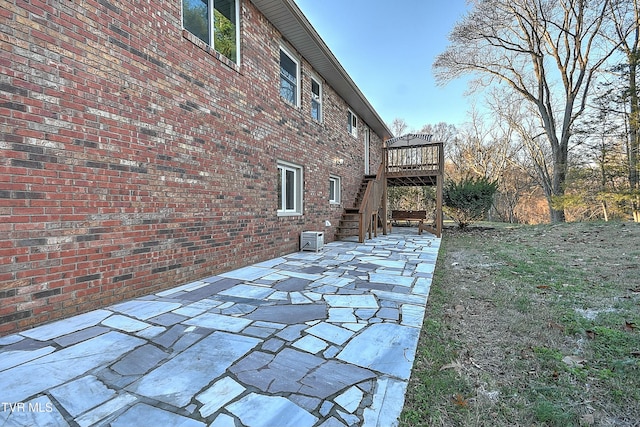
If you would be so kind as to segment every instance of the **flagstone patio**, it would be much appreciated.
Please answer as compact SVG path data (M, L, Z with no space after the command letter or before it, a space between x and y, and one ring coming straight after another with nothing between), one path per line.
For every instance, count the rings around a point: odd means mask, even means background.
M410 375L441 239L428 234L418 235L415 229L394 228L394 233L361 243L344 241L328 243L320 252L299 252L212 277L15 334L0 338L0 426L141 426L282 427L397 426Z

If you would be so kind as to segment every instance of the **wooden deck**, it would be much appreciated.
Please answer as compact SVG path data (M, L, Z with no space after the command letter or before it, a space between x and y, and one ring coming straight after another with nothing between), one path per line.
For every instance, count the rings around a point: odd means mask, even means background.
M387 193L388 187L429 186L436 186L436 209L435 222L431 224L421 223L418 231L427 230L441 237L443 221L442 206L442 197L444 173L444 163L443 142L431 142L431 136L423 134L411 134L386 141L384 145L383 161L380 165L378 173L363 180L362 191L364 195L361 200L356 201L357 206L345 209L336 234L338 238L355 235L356 230L360 242L377 235L380 223L385 236L390 230L388 220Z
M442 207L442 195L444 175L444 154L442 142L431 142L431 135L411 134L385 142L384 159L386 183L384 199L386 202L386 187L424 186L436 186L436 219L434 227L437 237L441 237L443 220ZM387 219L387 205L383 203L383 217ZM383 225L383 233L387 233L386 220Z

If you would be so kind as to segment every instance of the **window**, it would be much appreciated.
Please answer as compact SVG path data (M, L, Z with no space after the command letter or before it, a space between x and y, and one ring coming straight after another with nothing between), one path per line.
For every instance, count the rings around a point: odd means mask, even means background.
M300 68L297 60L283 48L281 48L280 53L280 94L286 101L295 106L299 106L299 86Z
M238 19L239 13L239 4L240 0L183 0L183 27L197 37L233 62L238 63L239 31Z
M314 120L321 122L322 120L322 87L319 81L312 77L311 80L311 115Z
M330 176L329 181L329 202L333 204L340 204L340 193L341 191L340 178L335 176Z
M303 171L302 167L286 163L278 163L278 215L302 215L303 175Z
M357 130L358 126L357 119L356 115L350 110L348 110L347 119L347 129L350 134L355 137L357 137Z

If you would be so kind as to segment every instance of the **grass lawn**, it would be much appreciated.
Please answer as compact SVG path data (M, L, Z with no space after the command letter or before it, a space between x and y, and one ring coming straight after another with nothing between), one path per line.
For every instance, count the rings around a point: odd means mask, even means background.
M640 224L599 222L530 226L511 226L503 224L485 224L462 231L451 228L445 230L432 286L423 329L400 423L402 427L421 426L640 426Z

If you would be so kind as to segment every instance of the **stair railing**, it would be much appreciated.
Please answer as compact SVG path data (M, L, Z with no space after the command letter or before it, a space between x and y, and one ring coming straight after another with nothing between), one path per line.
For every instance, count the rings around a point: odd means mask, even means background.
M385 180L384 172L385 172L384 162L382 162L378 170L375 180L370 180L367 185L359 210L359 242L363 243L368 232L371 239L373 234L377 235L378 212L381 206Z

